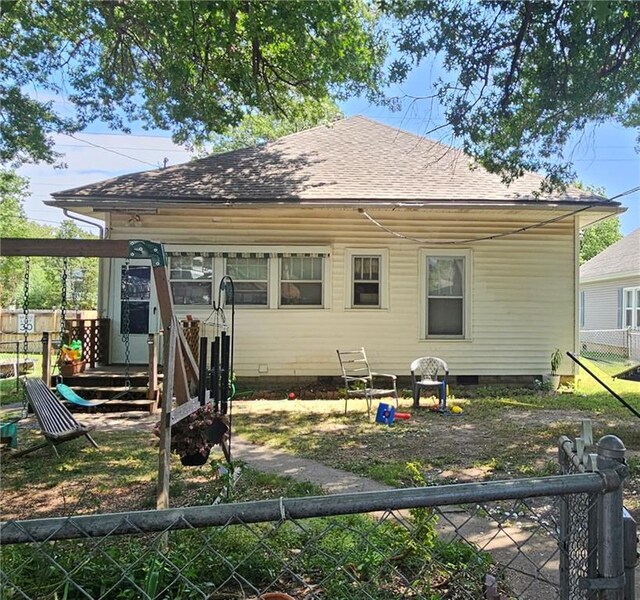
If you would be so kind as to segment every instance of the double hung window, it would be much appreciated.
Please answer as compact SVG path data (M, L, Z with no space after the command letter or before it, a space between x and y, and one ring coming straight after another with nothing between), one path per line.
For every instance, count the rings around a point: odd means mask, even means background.
M623 288L623 327L627 327L635 329L640 329L640 287L635 287L631 288Z
M226 260L226 272L233 280L234 284L235 304L238 306L268 306L269 294L268 295L269 281L269 266L267 257L228 257Z
M469 338L469 331L470 259L470 253L466 250L446 253L425 252L424 258L425 288L425 337L452 338Z
M353 255L352 260L352 307L371 307L375 308L381 306L381 257L373 255Z
M280 257L280 305L288 307L297 306L313 306L322 307L324 294L323 275L323 258L306 256Z
M210 256L195 255L183 256L170 256L170 282L175 305L211 305L213 296L213 262Z

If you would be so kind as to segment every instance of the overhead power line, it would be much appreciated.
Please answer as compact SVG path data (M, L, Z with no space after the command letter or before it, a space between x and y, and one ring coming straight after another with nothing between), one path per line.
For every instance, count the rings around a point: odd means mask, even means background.
M622 192L613 197L608 199L610 201L629 195L638 191L640 191L640 186L636 186L636 187L630 189Z
M545 226L568 218L594 207L594 205L588 205L572 212L539 222L502 233L460 240L452 240L446 241L421 239L403 234L392 229L382 224L367 213L365 209L359 209L357 210L376 226L386 232L398 238L423 244L436 245L454 245L465 244L502 238Z
M155 168L159 168L159 166L157 165L140 159L118 151L83 139L77 137L72 134L67 133L66 135L71 138L75 140L97 148L104 150L123 157L139 162L139 163L148 165Z

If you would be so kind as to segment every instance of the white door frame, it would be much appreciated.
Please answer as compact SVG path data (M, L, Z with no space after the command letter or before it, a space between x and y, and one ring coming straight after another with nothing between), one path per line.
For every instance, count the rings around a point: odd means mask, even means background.
M130 329L129 338L130 360L131 364L148 364L148 333L157 333L159 313L152 267L147 259L133 259L129 261L130 273L138 282L139 297L136 297L135 284L130 284ZM110 341L111 363L121 364L126 362L125 344L121 330L122 317L121 312L122 277L125 264L125 259L114 259L110 287L111 328ZM142 314L148 315L147 323L139 322L138 317Z

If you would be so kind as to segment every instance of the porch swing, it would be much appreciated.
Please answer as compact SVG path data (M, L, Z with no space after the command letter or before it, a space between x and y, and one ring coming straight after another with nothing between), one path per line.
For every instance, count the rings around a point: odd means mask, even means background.
M122 286L123 298L123 328L122 339L125 345L125 389L110 398L90 401L82 397L64 382L60 367L60 361L62 354L63 342L66 336L65 320L67 295L68 260L65 256L63 264L61 306L60 343L58 354L58 371L56 389L57 393L67 402L85 408L95 408L113 400L123 399L131 390L130 373L130 333L129 280L129 258L125 262L125 275Z

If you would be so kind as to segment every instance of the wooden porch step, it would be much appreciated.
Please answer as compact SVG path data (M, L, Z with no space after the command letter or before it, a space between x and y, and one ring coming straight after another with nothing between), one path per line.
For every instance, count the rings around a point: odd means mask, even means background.
M110 375L106 376L102 375L84 374L64 378L64 383L72 387L81 387L85 388L96 387L120 387L125 386L127 379L124 375ZM136 375L129 378L131 385L137 387L146 386L148 382L148 377ZM55 375L52 380L56 379Z
M82 407L72 404L66 403L73 412L103 413L131 411L145 411L151 414L156 413L156 401L145 399L120 399L116 400L110 400L94 407ZM91 401L100 401L100 398L92 398Z

